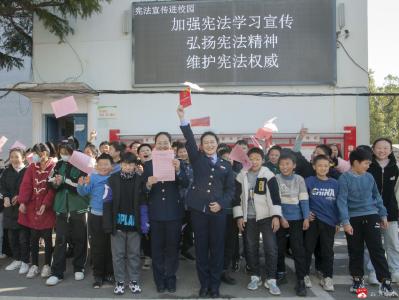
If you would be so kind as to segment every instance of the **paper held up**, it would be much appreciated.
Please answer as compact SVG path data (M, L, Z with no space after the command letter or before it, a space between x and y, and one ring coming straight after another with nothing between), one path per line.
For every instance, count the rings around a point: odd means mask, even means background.
M4 136L1 136L0 141L0 153L2 150L3 146L7 143L8 139Z
M10 148L11 149L17 149L17 148L19 149L26 150L27 147L22 143L17 140Z
M273 117L273 118L265 122L264 126L262 127L269 129L273 132L278 132L278 130L277 126L274 122L277 118L278 117Z
M248 170L250 169L252 165L250 160L248 156L241 147L240 145L236 145L232 150L229 156L232 160L239 162L243 165L243 169L247 171Z
M73 153L68 162L80 170L89 175L95 171L95 160L91 157L81 152L77 151L73 151Z
M186 86L187 86L192 89L195 90L200 91L204 91L204 88L203 88L196 84L191 82L186 81L182 84Z
M180 100L180 105L184 108L188 107L192 105L191 98L191 92L189 88L183 90L179 92Z
M173 161L175 157L174 151L172 150L167 150L161 151L153 150L152 154L153 176L157 178L158 181L175 181L175 169L173 165Z
M205 117L201 118L191 119L190 122L191 127L209 127L210 125L210 117Z
M263 127L264 128L259 128L256 133L255 137L260 140L267 140L271 138L273 133L271 129Z
M71 96L55 101L52 102L51 105L56 118L58 118L71 114L78 112L78 107L76 102L73 96Z

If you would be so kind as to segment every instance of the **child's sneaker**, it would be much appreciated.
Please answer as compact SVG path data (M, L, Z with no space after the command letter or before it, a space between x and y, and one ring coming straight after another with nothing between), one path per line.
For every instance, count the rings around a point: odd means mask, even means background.
M380 296L389 297L395 298L399 296L398 295L393 289L391 285L391 281L389 280L384 280L382 284L380 285L379 290L379 294Z
M353 278L353 283L351 287L350 288L350 292L352 293L356 293L357 289L361 288L365 288L364 282L363 278Z
M50 286L54 286L58 284L58 283L62 281L62 279L61 279L56 276L50 276L46 281L46 285Z
M129 287L130 291L134 294L138 294L141 293L141 289L140 286L137 281L130 281L129 283Z
M39 271L38 266L34 265L32 265L29 269L28 273L27 273L26 277L30 279L33 278L39 274Z
M312 288L312 283L310 278L307 274L305 277L304 275L304 280L306 288Z
M84 278L84 273L82 272L75 272L74 275L75 280L78 281L83 280Z
M248 289L251 290L257 290L260 285L261 287L262 283L261 278L257 276L253 276L255 275L251 276L251 280L249 284L247 286Z
M124 282L117 282L115 285L114 290L114 294L119 295L123 295L125 291L125 289Z
M265 288L269 289L270 294L275 295L280 295L281 293L281 292L278 286L277 287L276 279L267 279L264 284Z
M328 277L324 278L322 278L320 282L320 284L326 292L327 291L334 291L334 284L332 278Z
M22 262L19 270L19 274L26 274L29 270L29 265L26 263Z
M48 265L44 265L41 272L41 276L42 278L46 278L50 277L51 273L51 267Z
M8 265L7 266L5 269L7 271L11 271L16 270L20 268L22 264L22 261L20 261L14 260L13 262Z

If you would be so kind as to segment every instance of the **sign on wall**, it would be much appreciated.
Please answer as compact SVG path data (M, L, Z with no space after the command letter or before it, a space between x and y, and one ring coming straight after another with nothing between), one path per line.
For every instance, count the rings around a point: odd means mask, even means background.
M336 5L335 0L251 0L241 1L217 0L206 1L148 2L133 2L133 85L138 86L176 85L185 81L211 85L237 85L330 84L336 83L336 40L335 15Z

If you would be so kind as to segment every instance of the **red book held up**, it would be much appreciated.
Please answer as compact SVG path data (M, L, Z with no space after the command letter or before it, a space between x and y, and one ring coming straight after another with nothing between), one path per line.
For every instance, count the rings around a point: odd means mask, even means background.
M180 91L180 105L182 105L184 109L185 108L192 105L191 98L191 93L190 89L183 89L185 90Z

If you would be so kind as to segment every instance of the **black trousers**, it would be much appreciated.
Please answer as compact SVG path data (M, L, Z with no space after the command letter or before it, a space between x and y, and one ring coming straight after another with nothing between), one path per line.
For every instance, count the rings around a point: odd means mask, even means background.
M30 229L21 225L20 228L14 229L8 229L8 238L12 254L13 260L21 261L25 263L29 263L30 259Z
M236 245L239 241L238 240L238 228L236 220L234 219L232 214L227 214L226 217L225 239L224 254L224 262L223 269L225 270L229 270L232 265L236 250Z
M202 289L209 289L212 291L218 291L220 286L221 276L223 270L225 234L226 218L226 214L206 214L199 211L191 210L191 218L194 232L196 256L196 266L198 275Z
M350 223L353 228L353 235L346 234L349 258L349 268L351 276L356 277L363 277L364 273L363 267L364 255L364 243L366 243L370 256L371 261L376 272L377 279L381 282L385 279L390 279L391 277L388 267L384 249L382 245L380 225L379 226L380 218L378 214L355 217L350 218Z
M79 214L73 212L69 214L60 214L56 216L56 237L52 268L52 275L56 276L59 278L63 278L63 274L66 269L66 254L69 231L74 250L73 253L73 266L74 272L83 272L87 257L87 232L86 215L85 213Z
M278 251L276 235L272 229L272 217L271 217L257 221L254 219L249 219L247 220L245 228L247 244L247 253L248 263L251 273L255 275L260 277L261 275L259 248L260 233L262 234L264 255L265 259L266 279L276 279L277 263Z
M292 251L295 264L295 269L297 280L302 280L306 274L306 263L305 252L303 226L303 220L297 220L293 221L288 221L290 227L286 229L282 228L279 229L277 237L278 239L278 272L285 272L285 255L287 240L288 239L287 235L289 234L289 240Z
M32 265L34 265L38 266L39 264L39 242L40 238L43 238L45 243L45 265L51 265L51 258L53 249L52 244L52 229L48 229L40 230L31 229L30 236L31 259Z
M191 221L191 216L190 211L185 211L185 216L183 220L183 224L184 228L182 234L182 238L181 251L184 252L188 251L192 246L193 248L194 242L193 231Z
M151 248L151 229L148 234L144 235L141 236L141 248L144 256L151 257L152 257Z
M180 241L182 220L167 221L156 221L152 220L151 222L152 238L151 236L152 258L153 274L155 283L157 287L176 288L176 274L179 263L179 247Z
M332 278L333 274L333 268L334 254L333 250L334 242L335 231L335 227L316 219L310 223L310 227L305 233L306 264L306 274L309 274L311 264L312 260L312 255L315 250L318 242L320 246L320 270L323 274L324 278L328 277Z
M88 215L88 226L89 234L90 250L94 277L99 277L103 278L113 274L112 256L111 249L110 235L104 232L103 227L102 216L98 216L90 213Z

